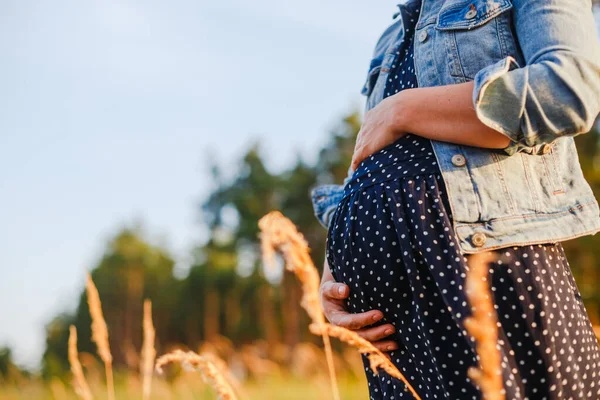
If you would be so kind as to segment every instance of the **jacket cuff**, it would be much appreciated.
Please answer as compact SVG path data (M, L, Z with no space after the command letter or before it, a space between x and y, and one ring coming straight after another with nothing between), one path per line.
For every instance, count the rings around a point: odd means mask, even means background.
M344 191L344 185L330 184L315 186L311 191L311 200L315 216L319 222L324 228L328 229L335 210L343 197Z
M537 151L534 146L528 146L518 141L519 123L521 116L521 107L517 106L524 103L524 95L517 92L517 87L507 72L520 67L514 57L508 56L503 59L482 69L476 74L474 79L473 102L477 117L486 125L506 135L511 141L507 147L502 149L508 156L520 152L533 153Z

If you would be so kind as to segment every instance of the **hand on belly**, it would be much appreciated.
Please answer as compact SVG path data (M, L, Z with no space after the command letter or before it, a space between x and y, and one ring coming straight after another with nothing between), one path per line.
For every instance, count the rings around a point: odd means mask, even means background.
M383 317L383 313L379 310L372 310L360 313L349 313L346 308L345 303L345 299L349 297L350 293L349 288L346 284L336 282L331 274L327 261L325 261L323 278L321 282L320 292L323 311L326 317L331 324L345 328L353 331L363 338L369 341L389 358L389 356L386 352L398 349L398 344L393 340L386 338L395 332L394 326L388 323L376 326L370 326L380 321Z

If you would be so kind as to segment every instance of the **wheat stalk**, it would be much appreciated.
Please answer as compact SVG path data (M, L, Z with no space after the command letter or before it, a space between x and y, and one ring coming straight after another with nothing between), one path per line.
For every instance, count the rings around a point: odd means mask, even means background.
M301 305L306 311L313 322L322 325L326 323L322 310L319 295L320 279L319 274L309 254L309 247L303 236L292 222L278 211L272 211L261 218L258 223L260 229L261 249L264 265L273 268L274 264L274 257L277 250L281 251L286 261L286 268L295 274L302 284L303 295L301 301ZM330 341L328 335L324 332L323 339L334 400L340 399Z
M497 318L487 280L488 272L488 263L493 259L491 254L487 252L474 254L469 258L469 269L466 280L466 294L473 311L473 316L464 319L464 325L469 334L477 341L476 348L480 361L480 368L470 367L467 375L480 387L484 400L504 400L504 396L500 353L497 348L498 337L497 324Z
M374 374L378 375L378 369L384 369L389 375L402 381L416 400L422 400L414 389L403 375L385 355L370 342L352 331L342 327L332 325L327 323L323 324L312 323L308 326L312 333L318 335L327 335L338 338L345 343L356 348L361 353L366 354L369 360L370 366Z
M195 353L191 351L185 352L181 350L176 350L159 357L156 361L156 371L162 374L162 367L169 363L177 362L181 364L185 367L197 368L201 373L203 379L209 383L217 392L220 400L238 400L231 386L225 378L223 373L215 364L217 358L214 354L207 357ZM225 365L220 358L218 364Z
M78 396L79 396L85 400L92 400L93 398L88 384L83 373L83 370L79 359L77 347L77 332L75 326L71 325L70 328L70 333L68 341L68 357L72 373L73 373L75 385L75 390Z
M98 353L105 365L108 395L109 400L114 400L114 386L112 366L112 356L110 350L108 338L108 329L102 313L101 303L98 291L88 271L86 285L87 297L92 323L91 327L92 331L92 340L96 343Z
M140 368L143 384L143 399L146 400L150 398L152 378L156 353L154 345L155 341L155 330L152 319L152 305L150 300L146 299L144 302L143 321L143 341L141 355Z

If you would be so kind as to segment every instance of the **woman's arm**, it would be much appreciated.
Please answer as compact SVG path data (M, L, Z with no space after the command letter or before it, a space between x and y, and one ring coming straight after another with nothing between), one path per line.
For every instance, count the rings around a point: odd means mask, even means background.
M362 160L409 132L431 139L472 146L487 148L506 148L511 140L505 135L483 124L477 116L472 101L474 82L470 82L443 86L407 89L385 99L367 113L357 139L351 167L354 170Z
M526 64L520 67L513 56L509 56L480 70L471 82L443 86L409 89L387 98L366 114L365 123L358 137L352 164L353 170L366 157L410 131L432 139L487 148L502 148L508 155L545 143L549 143L563 136L569 136L589 132L600 110L600 48L590 0L512 0L516 36ZM493 130L504 135L506 140L496 134Z

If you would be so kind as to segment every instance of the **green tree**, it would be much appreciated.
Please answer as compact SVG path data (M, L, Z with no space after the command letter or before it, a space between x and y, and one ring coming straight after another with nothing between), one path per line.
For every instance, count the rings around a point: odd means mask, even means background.
M142 330L143 300L148 297L153 303L153 318L156 329L157 345L169 343L173 319L172 312L177 302L176 294L182 284L173 277L174 262L165 250L149 244L142 239L142 233L133 229L123 229L110 241L104 254L96 267L92 269L91 274L100 296L103 312L109 331L109 341L115 365L137 368L139 350L141 346ZM46 327L46 348L42 362L43 376L63 376L69 369L67 355L68 328L70 324L74 324L78 332L78 347L80 352L96 353L96 346L91 341L91 320L85 290L80 295L78 306L74 315L63 314L53 319Z

